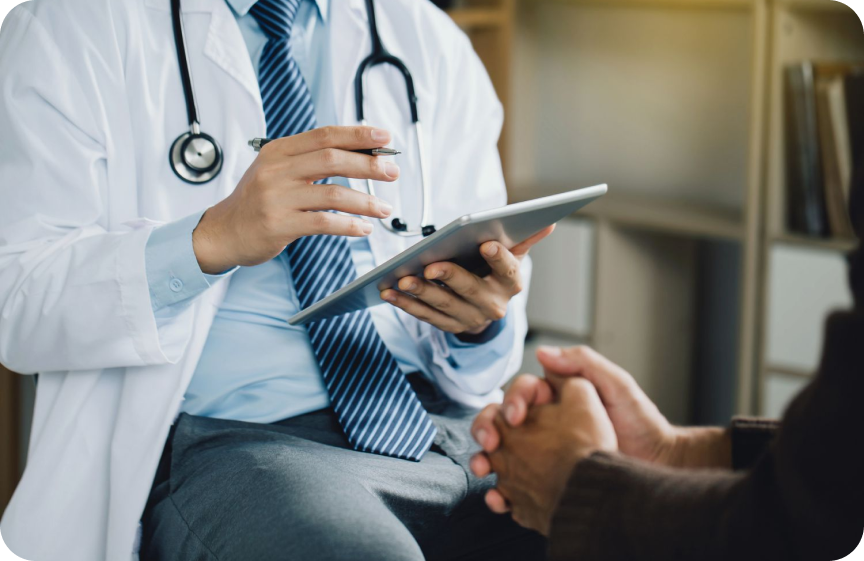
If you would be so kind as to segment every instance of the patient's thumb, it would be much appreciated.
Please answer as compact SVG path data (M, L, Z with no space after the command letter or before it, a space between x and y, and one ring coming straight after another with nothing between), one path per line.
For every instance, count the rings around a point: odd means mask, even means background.
M546 371L545 375L545 379L553 389L557 401L561 394L561 391L566 381L572 379L573 375L563 375L550 371Z
M586 347L579 346L567 348L548 346L539 346L536 352L537 359L544 368L544 372L560 375L571 376L580 374L584 368L585 362Z

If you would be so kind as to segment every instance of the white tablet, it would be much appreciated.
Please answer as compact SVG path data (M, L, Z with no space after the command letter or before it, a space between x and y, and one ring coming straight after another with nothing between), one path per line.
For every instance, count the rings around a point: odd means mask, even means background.
M408 276L421 276L426 266L438 262L453 262L480 276L488 274L490 270L479 251L479 246L488 241L497 240L509 249L550 225L575 212L607 192L606 184L567 192L462 216L351 283L293 316L288 322L293 325L303 324L382 304L380 293L383 289L395 287L399 279Z

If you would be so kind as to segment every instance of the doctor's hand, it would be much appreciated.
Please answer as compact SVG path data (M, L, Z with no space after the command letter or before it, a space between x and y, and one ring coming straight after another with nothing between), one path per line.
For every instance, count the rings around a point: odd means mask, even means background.
M521 272L521 262L528 253L531 247L552 233L554 229L552 225L509 250L497 241L487 242L480 246L480 252L491 268L491 273L484 277L480 277L455 264L447 262L434 263L425 268L423 278L412 276L402 278L398 283L398 290L388 289L381 292L381 298L419 319L449 333L475 335L481 333L493 322L505 318L510 299L521 292L523 283Z
M391 182L399 178L399 166L382 158L355 153L351 150L379 148L387 145L392 138L387 131L370 127L325 127L270 142L264 146L231 195L205 212L193 234L193 248L202 271L211 274L223 272L235 266L253 266L274 258L290 243L303 236L322 234L360 237L369 235L373 228L372 223L362 218L321 211L336 211L379 219L389 217L393 208L383 200L339 185L317 185L315 181L334 176Z

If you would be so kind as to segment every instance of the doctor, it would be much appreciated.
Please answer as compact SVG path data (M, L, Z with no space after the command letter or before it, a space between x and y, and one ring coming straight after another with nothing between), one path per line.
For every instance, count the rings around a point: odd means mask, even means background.
M189 126L168 0L31 0L12 11L0 32L0 359L12 371L40 374L27 470L2 520L2 536L13 551L31 560L127 560L140 550L142 559L529 559L542 557L543 540L486 511L481 498L492 482L473 478L466 464L473 450L467 430L475 409L500 398L499 387L521 364L529 243L511 252L494 242L480 248L494 272L480 279L449 263L431 265L421 278L407 278L381 296L391 304L299 328L286 324L291 314L414 243L382 228L377 219L420 214L419 160L401 76L391 67L376 68L368 77L365 110L372 127L358 127L352 92L355 69L371 47L369 14L363 0L182 0L182 18L202 129L220 141L224 157L219 175L205 184L186 184L169 165L168 149ZM381 39L413 72L422 121L434 221L441 226L465 212L500 206L506 197L496 145L502 121L501 107L468 38L426 0L376 0ZM390 144L405 153L394 161L351 152ZM263 135L282 137L255 156L245 141ZM374 198L364 190L366 178L378 181ZM327 177L337 185L314 185Z

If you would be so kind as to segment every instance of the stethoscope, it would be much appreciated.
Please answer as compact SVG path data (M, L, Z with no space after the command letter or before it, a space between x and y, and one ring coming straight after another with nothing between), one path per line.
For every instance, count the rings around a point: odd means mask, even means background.
M175 174L184 181L193 184L204 184L214 179L221 171L224 158L220 145L213 137L201 131L197 105L189 64L181 13L180 0L171 0L172 19L175 43L180 69L190 131L182 133L173 143L169 153L170 164ZM357 119L363 126L367 125L364 113L364 94L366 71L377 65L390 64L401 72L405 81L414 134L419 157L421 184L421 218L419 227L411 230L401 218L394 218L390 221L381 220L382 225L391 233L407 237L422 235L427 236L435 232L435 227L431 224L429 215L431 207L430 193L427 187L427 168L413 79L405 64L383 46L378 31L373 0L365 0L373 51L359 65L354 82ZM376 196L373 181L367 179L367 189L370 195Z
M179 63L190 130L180 135L173 143L169 152L169 158L172 169L181 180L194 184L204 184L215 178L221 170L224 158L220 145L213 137L201 131L196 100L189 65L180 6L180 0L171 0L174 37Z

